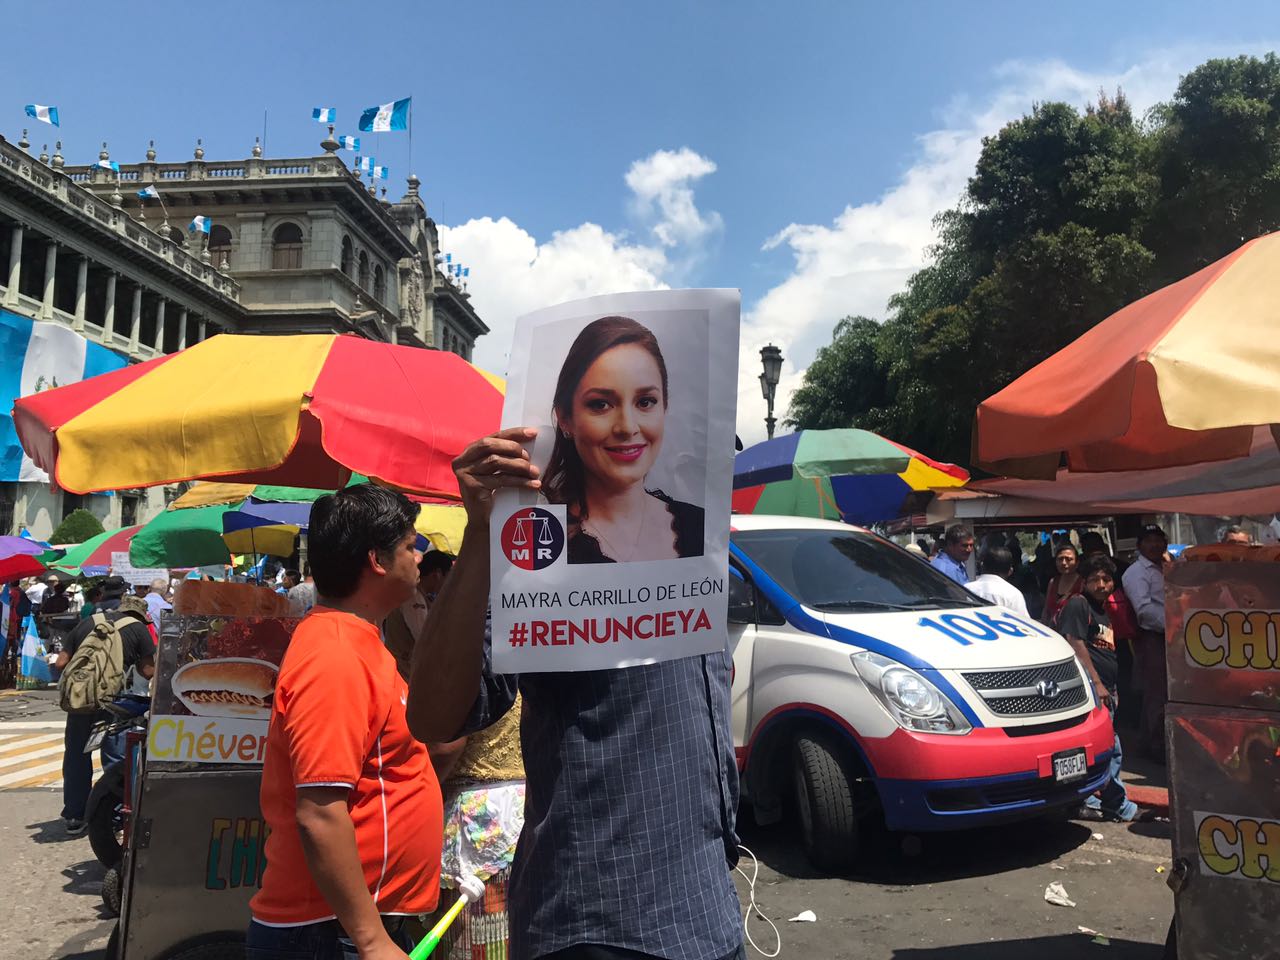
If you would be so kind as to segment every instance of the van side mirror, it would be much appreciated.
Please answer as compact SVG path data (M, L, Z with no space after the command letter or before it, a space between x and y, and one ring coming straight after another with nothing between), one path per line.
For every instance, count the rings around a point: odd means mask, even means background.
M728 622L732 624L754 624L756 620L756 595L754 586L746 580L735 570L731 570L728 579Z

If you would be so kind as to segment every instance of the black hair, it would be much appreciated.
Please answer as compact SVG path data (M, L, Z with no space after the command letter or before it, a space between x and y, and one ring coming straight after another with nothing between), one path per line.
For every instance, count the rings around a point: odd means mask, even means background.
M296 568L287 568L283 570L283 576L288 577L295 581L295 583L301 583L302 579L302 575Z
M1100 571L1108 574L1114 582L1117 575L1117 566L1107 555L1094 555L1085 559L1080 565L1078 572L1082 580L1086 581L1093 575Z
M368 565L368 553L373 550L380 556L391 553L413 529L418 510L403 494L371 484L359 484L319 498L312 507L308 541L308 553L317 592L321 596L339 600L347 598L355 592Z
M554 445L544 476L542 490L548 502L567 504L573 522L581 522L587 515L582 461L573 440L565 435L564 424L570 420L574 395L583 377L595 360L610 349L633 343L646 350L655 359L661 378L663 408L667 408L669 383L667 368L657 340L652 331L634 319L621 316L609 316L595 320L582 329L569 349L558 377L553 400L556 428Z
M1148 524L1142 528L1136 540L1136 544L1140 544L1145 540L1153 536L1157 536L1163 539L1168 543L1168 538L1166 533L1160 526L1153 524Z
M1089 531L1082 535L1081 540L1081 551L1087 554L1098 552L1109 552L1106 541L1101 534L1096 531Z
M979 563L980 572L984 574L994 574L1004 576L1012 572L1013 568L1013 559L1011 551L1003 547L991 547L982 553Z
M418 565L419 572L424 577L436 572L444 574L449 573L456 559L455 555L443 551L433 550L423 555Z
M1059 553L1065 550L1070 550L1079 559L1080 552L1076 546L1070 540L1064 540L1057 543L1053 549L1053 556L1055 560Z
M955 524L945 530L945 543L949 545L953 545L961 543L974 537L972 530L968 527L962 524Z

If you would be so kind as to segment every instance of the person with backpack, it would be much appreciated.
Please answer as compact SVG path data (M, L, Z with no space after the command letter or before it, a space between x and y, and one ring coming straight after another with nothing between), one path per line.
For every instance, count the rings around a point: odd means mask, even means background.
M149 679L154 673L155 642L148 620L147 604L143 599L130 596L121 598L113 609L103 610L101 606L93 615L80 621L64 641L64 648L54 666L61 671L59 683L60 706L68 713L64 736L62 819L68 834L77 835L86 829L85 808L92 786L92 758L85 751L93 726L103 715L102 705L122 691L127 671L132 667ZM103 769L123 758L123 733L103 739L100 750Z

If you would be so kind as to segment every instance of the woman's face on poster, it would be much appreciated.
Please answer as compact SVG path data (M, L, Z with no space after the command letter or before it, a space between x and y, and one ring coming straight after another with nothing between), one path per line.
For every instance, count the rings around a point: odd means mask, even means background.
M642 482L653 466L659 453L664 433L666 406L659 366L650 352L639 344L624 344L605 351L589 367L576 388L568 422L562 425L570 434L591 482L617 488Z

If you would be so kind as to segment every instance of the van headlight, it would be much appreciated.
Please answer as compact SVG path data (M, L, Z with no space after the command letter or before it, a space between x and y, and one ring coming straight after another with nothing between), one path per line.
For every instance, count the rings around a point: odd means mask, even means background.
M870 691L901 727L912 731L948 734L963 734L971 730L971 725L950 699L928 680L917 672L891 659L869 651L851 653L851 660L860 677Z

